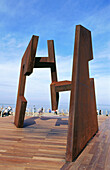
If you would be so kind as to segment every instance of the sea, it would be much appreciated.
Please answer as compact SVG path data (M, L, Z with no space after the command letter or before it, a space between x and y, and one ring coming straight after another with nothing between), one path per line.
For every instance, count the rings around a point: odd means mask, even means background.
M40 105L42 104L35 104L31 105L33 104L28 104L27 107L26 111L29 112L33 112L33 110L37 110L35 111L38 112L42 106L45 112L48 112L49 109L51 109L51 105L44 103L46 104ZM98 106L97 104L97 110L98 114L100 109L101 110L101 114L104 115L108 114L109 116L110 114L110 105L99 104ZM68 113L69 111L69 104L68 103L64 103L63 105L63 103L59 105L59 107L58 111L62 113ZM16 105L14 104L7 104L9 103L6 104L0 103L0 109L3 108L8 108L6 107L11 106L13 111L14 113L15 111L15 109Z

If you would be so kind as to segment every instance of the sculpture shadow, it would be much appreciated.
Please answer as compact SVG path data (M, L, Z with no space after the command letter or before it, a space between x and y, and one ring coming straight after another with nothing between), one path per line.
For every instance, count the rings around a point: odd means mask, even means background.
M46 120L53 119L57 119L55 126L66 125L68 125L68 120L62 120L62 118L56 117L51 117L53 118L47 117L41 117L41 120Z
M24 122L23 128L25 128L33 125L37 123L34 121L40 117L30 117L32 118L25 119Z
M66 125L68 125L68 120L62 120L62 118L54 117L31 117L29 118L24 120L24 123L23 128L29 127L33 127L31 126L36 124L36 121L34 120L39 119L44 120L57 119L56 124L55 122L55 126Z
M63 120L60 118L58 119L57 120L57 121L55 125L56 126L64 125L68 125L68 120Z

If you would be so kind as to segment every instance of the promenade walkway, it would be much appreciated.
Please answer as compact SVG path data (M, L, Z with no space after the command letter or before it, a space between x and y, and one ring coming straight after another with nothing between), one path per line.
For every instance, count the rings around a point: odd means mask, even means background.
M91 139L85 148L79 156L74 162L70 163L66 163L62 168L62 170L110 170L110 116L109 118L105 116L98 116L99 130L97 134Z
M106 169L106 170L110 169L110 145L109 147L110 141L110 117L102 116L98 116L99 123L99 127L100 125L99 131L95 137L88 143L86 147L83 151L75 161L71 163L66 163L65 160L66 145L67 139L68 117L53 116L55 117L42 116L41 118L37 117L26 117L24 124L24 128L16 128L13 122L14 117L12 116L6 117L0 118L0 170L28 170L45 170L49 169L53 170L66 169L74 170L79 169Z

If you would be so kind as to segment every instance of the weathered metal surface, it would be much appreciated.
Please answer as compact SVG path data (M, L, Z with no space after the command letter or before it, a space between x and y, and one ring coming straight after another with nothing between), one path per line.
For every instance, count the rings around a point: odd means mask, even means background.
M20 76L19 81L18 92L16 105L15 118L14 122L17 127L23 127L23 125L25 113L27 102L24 96L25 86L26 79L26 75L30 75L33 71L34 64L35 60L35 56L37 47L38 39L40 37L36 36L32 36L32 38L23 56L21 64Z
M38 41L39 36L33 36L26 50L22 59L21 66L20 76L19 81L18 94L17 101L16 105L15 118L14 122L17 127L23 127L24 117L25 117L25 113L27 102L24 96L25 87L26 77L26 76L31 74L33 72L33 68L50 68L51 70L51 76L52 82L57 82L57 77L56 64L55 57L54 46L54 42L53 40L49 40L47 41L48 45L48 57L35 57ZM57 102L59 98L59 93L57 91Z
M55 58L54 44L53 40L48 40L48 57L35 57L38 41L38 36L33 36L26 50L22 59L20 75L19 83L17 100L15 118L15 122L14 122L17 127L23 127L25 113L27 101L24 97L25 85L26 80L26 76L31 74L33 72L33 68L51 68L51 78L52 82L50 86L51 90L52 109L55 110L58 108L59 94L60 91L66 91L71 90L70 105L69 118L69 122L67 142L66 161L73 161L78 155L82 150L93 135L97 132L98 128L96 109L95 92L94 83L94 79L89 79L89 71L88 62L93 59L92 47L91 36L91 32L82 26L78 25L76 28L75 42L74 53L74 57L72 77L72 81L64 81L58 82L57 75L56 63Z
M52 83L58 83L57 74L56 64L55 57L54 45L54 41L53 40L49 40L47 41L48 47L48 57L36 57L35 59L35 63L34 68L50 68L51 70L51 79ZM58 107L59 96L59 92L57 92L55 91L53 86L50 85L51 92L51 96L52 110L56 110Z
M70 101L69 120L68 134L67 141L66 161L73 161L78 155L80 153L87 143L91 138L97 132L98 128L97 118L96 109L95 93L94 88L94 80L89 78L89 72L88 61L92 60L93 59L92 46L91 36L91 32L85 28L79 25L76 28L75 40L74 53L73 70L72 75L72 85Z
M26 75L30 75L33 71L35 60L36 51L39 37L37 36L35 36L33 35L31 40L24 54L23 59L23 64L24 74Z
M70 91L71 89L71 81L68 81L67 80L63 81L55 82L51 83L51 87L53 84L55 87L55 91L57 92L66 91Z
M50 87L51 89L51 96L52 110L57 110L58 108L58 101L57 94L58 92L67 91L71 90L71 81L58 81L60 82L55 82L51 83Z

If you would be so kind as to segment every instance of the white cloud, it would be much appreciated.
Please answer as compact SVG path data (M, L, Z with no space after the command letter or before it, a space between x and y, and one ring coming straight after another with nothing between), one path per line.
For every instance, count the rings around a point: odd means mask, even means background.
M110 41L109 41L106 46L105 48L101 49L101 51L99 51L96 55L99 60L102 59L109 59L110 61Z
M11 103L11 104L15 103L17 91L18 76L19 74L19 65L18 63L14 61L13 63L7 62L0 64L0 103Z
M42 106L44 102L45 103L49 106L46 107L49 107L51 100L50 96L50 92L51 76L50 69L34 69L34 72L28 77L27 75L26 88L25 95L27 100L29 104L37 105L37 103L40 107L40 103ZM0 78L1 76L0 83L0 103L10 103L14 104L16 100L18 86L18 82L20 70L20 60L13 61L13 63L8 61L4 63L0 64ZM110 88L109 90L110 84L110 76L101 76L100 74L97 76L95 76L95 83L96 89L97 103L99 104L103 103L104 104L109 104L110 102ZM60 56L56 56L57 60L58 78L59 81L64 80L71 80L72 69L72 65L73 61L72 62L72 57L68 56L64 58L65 57ZM69 107L70 93L71 92L67 92L63 93L60 93L60 107L61 109L64 105L65 106ZM97 63L94 67L94 73L96 68L97 70ZM38 52L41 53L43 52Z
M28 44L29 43L25 40L21 42L20 43L18 38L18 41L16 37L14 34L5 34L5 35L1 37L0 44L0 55L1 63L9 62L13 62L15 59L15 62L18 62L23 55L24 52Z
M51 99L50 89L51 79L51 74L50 69L44 69L40 68L42 69L34 69L34 73L31 76L27 77L26 92L26 97L31 104L33 100L35 103L33 104L35 104L40 101L41 102L48 103L49 106ZM58 81L67 80L71 80L72 68L71 69L72 65L71 59L72 60L70 56L65 57L67 58L60 56L56 56L57 62L56 60L57 68ZM60 102L59 106L62 107L63 107L65 103L66 108L67 107L69 106L69 102L70 92L63 92L65 93L60 93ZM42 52L41 50L40 55Z
M4 26L1 30L0 49L0 101L3 102L10 101L14 102L16 100L16 96L18 84L20 61L27 46L29 41L28 37L34 32L35 34L38 33L43 40L49 38L56 39L57 44L63 43L67 49L64 49L60 56L56 55L57 68L58 80L71 80L73 59L73 56L69 56L61 57L68 49L71 50L68 44L71 44L75 25L78 24L82 24L87 27L92 31L94 39L94 44L99 41L100 41L97 46L97 51L94 57L95 59L91 62L90 67L90 77L95 77L96 83L96 89L97 99L98 103L102 102L105 103L110 101L109 96L109 76L107 76L109 72L110 48L110 41L105 38L105 34L110 33L110 14L110 4L100 8L98 3L90 12L86 13L88 10L80 6L80 0L74 3L70 0L59 3L58 2L59 8L49 9L52 4L45 7L44 1L39 1L33 0L27 3L25 0L20 0L19 2L4 0L0 0L0 13L3 18L1 17L0 27ZM46 102L50 101L50 91L51 75L49 69L35 69L33 74L27 78L26 91L25 96L31 101L45 100ZM43 43L41 43L41 50L38 45L37 56L47 56L49 51L42 49ZM66 102L69 95L69 92L65 93L62 93L63 99ZM8 33L4 35L4 29ZM104 44L104 47L102 48L101 44ZM97 3L94 0L93 4ZM75 11L73 14L73 7ZM99 39L102 38L102 41Z
M34 72L28 77L27 75L26 88L25 95L30 104L31 103L35 102L35 103L44 101L46 103L50 104L50 90L51 78L51 74L50 69L45 69L45 68L43 69L34 69ZM6 61L1 64L0 65L0 75L1 79L0 84L0 95L1 93L0 99L0 103L10 102L15 103L16 99L18 86L18 82L20 70L20 60L8 61ZM57 62L58 72L59 81L64 80L70 80L71 70L71 65L72 65L70 56L68 56L65 58L61 56L59 56L55 58L57 58ZM60 105L68 100L68 94L70 93L68 92L66 93L64 93L60 94L61 100ZM42 54L43 51L39 51L39 54ZM67 103L67 106L68 104L69 100Z
M110 105L110 87L109 89L110 85L110 76L103 76L105 77L101 76L97 78L95 78L96 93L97 103L97 104Z
M90 27L88 28L91 28L93 33L96 35L101 34L108 32L110 32L110 22L109 24L110 16L110 5L108 5L104 7L97 10L97 9L93 12L89 14L88 13L88 17L87 15L84 20L81 21L81 23L83 23L86 27L86 25Z

